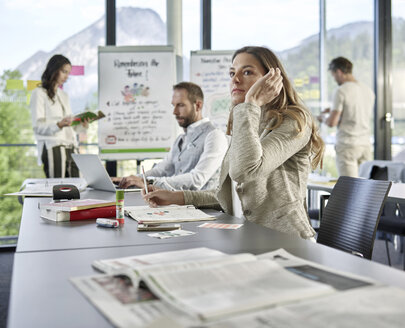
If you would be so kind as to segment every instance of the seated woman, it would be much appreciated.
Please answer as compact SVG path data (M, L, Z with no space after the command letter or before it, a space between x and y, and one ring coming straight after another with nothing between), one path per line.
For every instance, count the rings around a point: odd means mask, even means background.
M244 216L249 220L279 231L300 236L305 239L312 238L315 234L308 217L306 206L306 190L309 171L316 168L323 158L324 144L318 133L314 118L300 100L277 57L269 49L261 47L244 47L234 53L230 70L230 86L232 105L228 125L228 133L233 136L227 153L222 163L219 185L216 190L198 191L174 191L159 190L152 187L149 193L143 195L144 199L152 206L174 204L192 204L198 207L219 207L228 214L234 215L237 200L239 196Z

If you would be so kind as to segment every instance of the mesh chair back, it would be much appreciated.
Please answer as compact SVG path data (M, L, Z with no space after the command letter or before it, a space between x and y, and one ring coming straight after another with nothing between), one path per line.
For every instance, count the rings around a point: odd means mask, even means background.
M339 178L331 194L322 216L317 242L334 248L353 253L360 253L364 258L371 259L376 232L377 227L383 206L391 186L391 182L348 177L343 176Z

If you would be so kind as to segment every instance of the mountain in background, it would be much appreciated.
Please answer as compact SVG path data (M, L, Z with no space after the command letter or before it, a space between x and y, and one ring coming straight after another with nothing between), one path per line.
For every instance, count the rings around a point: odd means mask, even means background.
M85 76L71 76L64 87L70 97L73 112L79 112L84 110L86 106L95 102L95 93L97 92L98 80L98 46L105 46L105 15L93 24L63 41L54 49L49 52L39 51L25 61L16 68L22 73L22 80L40 80L41 76L50 57L54 54L62 54L71 60L72 65L83 65L85 68ZM148 9L129 7L122 7L117 9L116 27L117 45L162 45L166 44L166 25L155 11Z
M85 76L71 76L65 87L70 96L73 112L83 111L87 106L97 103L96 97L98 82L98 59L97 46L105 46L105 20L104 15L93 24L60 43L56 48L49 52L39 51L16 68L22 73L24 79L39 80L49 58L54 54L59 53L63 54L70 59L73 65L85 65ZM367 84L372 85L374 70L372 58L374 50L373 33L373 22L361 21L344 25L327 31L326 50L326 62L337 56L344 56L351 59L355 63L354 72L357 78ZM166 45L166 25L154 10L131 7L122 7L117 9L117 45ZM296 47L282 51L278 53L286 67L289 77L296 78L315 77L319 76L319 37L317 33L305 39ZM393 18L393 35L397 37L394 43L394 70L393 74L396 81L393 91L394 103L400 104L405 103L405 93L399 91L405 90L405 79L401 78L405 73L404 61L405 27L405 21L401 18ZM336 84L328 76L329 98ZM187 57L183 61L184 71L188 71L189 61Z

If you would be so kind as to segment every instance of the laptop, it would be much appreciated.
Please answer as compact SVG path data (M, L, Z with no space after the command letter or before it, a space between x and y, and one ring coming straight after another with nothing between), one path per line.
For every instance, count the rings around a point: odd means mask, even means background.
M106 170L97 154L72 154L72 157L87 183L89 187L94 189L99 190L114 192L119 189L111 180ZM132 188L128 189L122 189L126 192L138 192L142 190L139 188Z

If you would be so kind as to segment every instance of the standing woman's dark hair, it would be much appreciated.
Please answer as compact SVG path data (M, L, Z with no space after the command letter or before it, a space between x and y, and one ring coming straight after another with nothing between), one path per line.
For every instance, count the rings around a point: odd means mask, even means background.
M50 99L54 100L57 81L58 76L60 71L65 64L71 65L69 59L62 55L58 54L50 58L48 62L45 70L42 75L41 80L41 85L46 91Z

